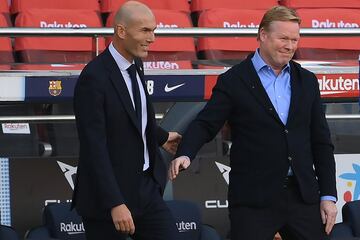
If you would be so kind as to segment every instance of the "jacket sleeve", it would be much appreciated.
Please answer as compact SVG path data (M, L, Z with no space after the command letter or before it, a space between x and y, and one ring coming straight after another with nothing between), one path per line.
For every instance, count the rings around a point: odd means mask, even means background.
M321 100L319 87L316 76L312 74L314 85L315 97L312 105L311 112L311 143L314 161L314 165L319 184L321 196L332 196L337 197L336 184L335 161L333 153L334 147L331 141L330 135L330 131L326 120L324 111L323 106Z
M232 73L228 72L219 76L216 84L212 91L212 95L202 111L198 115L190 124L185 133L181 141L176 154L175 157L184 156L194 159L197 153L202 146L213 139L222 127L229 116L232 109L233 103L229 90L231 89Z

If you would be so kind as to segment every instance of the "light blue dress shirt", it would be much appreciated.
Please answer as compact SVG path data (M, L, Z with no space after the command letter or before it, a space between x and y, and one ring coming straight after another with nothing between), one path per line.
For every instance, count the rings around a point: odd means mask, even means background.
M290 73L291 69L289 63L285 65L281 72L277 76L271 66L267 65L259 53L259 49L258 48L251 60L263 86L277 113L283 124L286 125L288 116L291 98L291 78ZM336 198L332 196L322 196L320 200L330 200L336 202ZM288 175L294 175L290 166L288 173Z

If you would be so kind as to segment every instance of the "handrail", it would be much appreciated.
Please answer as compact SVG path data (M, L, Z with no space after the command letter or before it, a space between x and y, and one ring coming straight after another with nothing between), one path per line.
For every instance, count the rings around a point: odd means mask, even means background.
M74 121L76 116L72 115L42 115L40 116L1 116L0 118L0 122L4 123L5 122L35 122L56 121ZM360 119L360 114L329 114L331 115L326 115L326 119L331 120L339 120L344 119L348 120L355 119ZM159 120L163 119L164 115L165 114L155 114L155 119Z
M71 28L28 28L10 27L8 28L0 28L0 36L9 36L13 37L24 36L63 36L92 37L111 36L113 33L113 28L81 28L77 29ZM177 37L222 37L239 36L252 37L257 35L258 29L256 28L184 28L159 28L154 31L157 36L172 37L176 36ZM315 37L313 36L322 37L330 36L337 37L341 37L360 36L360 28L329 28L325 29L303 28L299 30L302 36Z

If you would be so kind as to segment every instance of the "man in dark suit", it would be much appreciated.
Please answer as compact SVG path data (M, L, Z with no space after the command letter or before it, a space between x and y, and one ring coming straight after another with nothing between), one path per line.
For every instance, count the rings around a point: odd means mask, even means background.
M291 60L296 50L299 38L300 20L295 11L282 6L276 6L266 12L259 27L258 36L259 48L245 60L219 76L211 97L207 104L188 128L179 146L176 159L172 161L169 170L169 179L175 179L181 169L186 169L202 145L214 138L223 125L227 120L230 126L232 143L230 157L231 166L228 197L229 203L229 215L231 223L231 240L243 239L260 240L272 239L278 230L284 239L299 239L316 240L325 239L333 227L337 211L335 204L337 195L335 177L335 164L329 131L322 107L317 79L315 75Z
M149 45L155 40L154 33L156 26L154 15L148 7L138 2L128 1L120 8L115 17L113 41L106 50L87 65L82 72L75 87L74 102L74 108L80 143L80 157L75 188L73 196L73 204L83 218L87 240L97 239L116 240L125 239L129 233L134 239L165 240L173 239L177 231L175 221L162 198L167 178L166 166L160 157L159 146L163 146L167 151L175 153L180 135L174 132L168 133L156 125L153 108L145 87L142 63L139 57L147 57Z

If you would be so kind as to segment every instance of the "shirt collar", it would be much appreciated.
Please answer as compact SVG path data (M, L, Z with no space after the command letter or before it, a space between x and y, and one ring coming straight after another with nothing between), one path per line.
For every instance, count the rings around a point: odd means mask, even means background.
M112 41L109 46L109 50L112 56L116 62L118 66L121 71L125 71L129 68L131 64L134 64L134 61L131 63L126 59L117 51L113 45Z
M259 53L259 49L257 49L254 54L254 55L251 59L255 69L257 72L258 73L265 67L269 67L271 66L267 65ZM285 67L281 70L283 71L287 71L290 72L290 65L288 62Z

